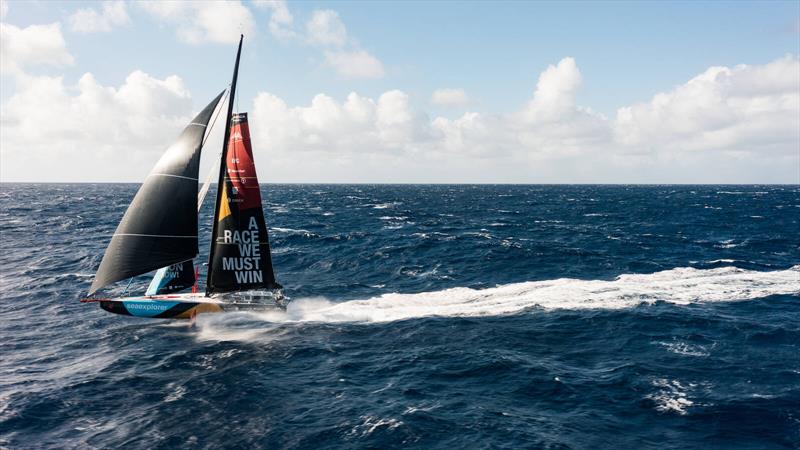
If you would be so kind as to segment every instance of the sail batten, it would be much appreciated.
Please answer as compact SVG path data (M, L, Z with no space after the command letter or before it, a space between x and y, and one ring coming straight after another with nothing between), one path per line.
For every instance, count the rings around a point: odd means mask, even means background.
M204 108L184 129L176 141L164 154L138 191L113 235L88 293L92 294L104 286L166 266L193 258L198 252L197 201L199 162L206 127L195 126L208 123L224 92L222 92Z

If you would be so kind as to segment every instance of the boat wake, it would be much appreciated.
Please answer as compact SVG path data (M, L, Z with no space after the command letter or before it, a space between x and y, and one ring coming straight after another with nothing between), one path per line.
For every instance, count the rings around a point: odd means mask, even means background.
M761 272L728 267L710 269L678 268L650 274L624 274L611 281L597 280L560 279L509 284L486 289L454 288L437 291L409 294L387 294L367 299L335 302L322 298L306 298L292 301L286 310L261 313L239 313L220 315L208 315L201 323L201 335L218 339L249 337L258 332L252 329L220 334L213 332L245 320L252 323L252 319L274 323L320 322L325 323L349 322L378 323L428 317L471 317L509 315L532 309L554 310L607 309L622 309L661 301L676 304L684 304L755 299L773 295L789 295L800 294L800 264L785 270Z

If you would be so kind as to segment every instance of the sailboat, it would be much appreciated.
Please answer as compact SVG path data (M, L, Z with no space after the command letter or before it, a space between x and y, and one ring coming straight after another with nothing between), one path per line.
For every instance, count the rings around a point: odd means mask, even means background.
M239 42L230 88L216 96L186 127L157 163L145 180L129 206L111 239L89 290L89 297L80 301L99 303L102 309L116 314L155 318L190 319L201 313L259 309L285 308L287 300L283 295L281 285L275 280L267 231L250 139L247 113L233 113L243 35ZM228 91L226 122L218 175L218 181L205 290L198 293L199 270L194 267L193 259L199 254L198 213L211 181L212 171L201 190L198 185L200 155L213 123L211 119L218 107L222 109L223 95ZM97 291L111 284L155 271L155 275L144 295L115 298L98 298ZM190 288L192 292L179 292Z

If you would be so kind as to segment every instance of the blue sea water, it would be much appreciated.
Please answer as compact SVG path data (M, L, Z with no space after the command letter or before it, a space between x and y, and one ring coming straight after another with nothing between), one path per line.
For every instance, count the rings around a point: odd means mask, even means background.
M286 312L201 315L193 328L185 322L115 316L77 300L86 293L110 236L138 186L130 184L1 184L0 189L0 448L568 448L800 448L800 186L695 186L265 185L262 189L277 277L293 300ZM210 201L200 219L203 236L210 235ZM136 277L130 290L143 292L149 278ZM109 293L122 293L125 282Z

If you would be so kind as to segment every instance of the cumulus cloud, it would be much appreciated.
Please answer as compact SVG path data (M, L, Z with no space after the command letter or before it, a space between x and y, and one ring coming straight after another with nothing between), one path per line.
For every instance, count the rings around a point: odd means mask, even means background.
M626 147L641 148L669 149L672 153L710 150L752 152L778 151L797 154L800 141L800 58L787 56L764 65L758 66L712 67L671 91L657 94L650 101L620 108L617 113L614 129L617 141Z
M528 97L516 110L507 112L468 111L456 118L432 117L414 105L413 96L400 90L390 90L373 97L352 92L342 100L320 93L304 105L293 105L276 95L260 91L253 100L251 118L254 147L263 176L270 181L379 182L798 182L800 169L800 58L788 55L767 64L711 68L671 90L654 95L652 99L620 108L611 119L575 102L583 77L575 60L567 57L543 70ZM179 77L158 79L136 70L118 87L102 85L88 73L72 86L59 77L19 76L15 93L3 104L0 143L3 179L34 179L139 180L197 108Z
M308 106L289 107L285 101L270 93L260 92L254 100L252 112L253 132L256 139L269 144L272 150L279 153L293 153L300 151L335 153L341 154L362 151L406 151L408 146L424 140L424 135L427 131L425 117L411 110L407 93L395 90L385 92L377 100L350 93L345 101L341 103L324 94L316 95Z
M445 88L435 90L432 95L431 100L432 103L439 106L450 107L455 107L466 106L469 102L469 98L467 94L463 89Z
M176 76L158 79L140 71L133 71L119 87L103 86L89 73L84 74L75 85L65 84L62 77L36 76L23 75L17 79L17 90L2 106L2 121L0 125L0 149L3 178L43 179L131 180L131 176L143 175L191 118L192 108L191 97L182 80Z
M285 0L257 0L253 3L258 7L272 10L269 22L268 27L273 36L283 39L291 38L296 36L295 32L292 28L294 20L293 16L289 10Z
M385 71L381 62L364 50L357 50L353 51L326 51L325 54L326 63L337 71L339 75L346 78L380 78L385 75Z
M430 117L412 108L407 93L391 90L375 99L352 93L342 103L324 94L316 95L309 105L292 107L275 95L261 92L254 100L252 126L257 141L268 143L271 153L279 158L310 151L322 160L352 159L352 171L381 154L381 164L414 166L419 174L420 164L448 165L455 161L475 161L474 167L502 167L509 173L527 167L529 172L516 175L506 181L566 181L607 182L724 181L755 182L772 170L777 180L796 181L800 164L800 71L798 57L788 56L762 66L713 67L670 92L657 95L650 101L621 108L611 120L574 101L583 78L574 59L568 57L542 71L531 98L518 111L501 114L467 112L458 118ZM501 175L476 181L504 181ZM467 171L464 175L486 177L486 172L474 173ZM625 178L606 178L614 173L626 173ZM529 178L540 171L537 178Z
M176 26L176 34L179 39L190 44L199 44L204 42L227 43L237 43L241 33L250 34L255 31L255 22L250 10L239 1L224 1L218 0L196 1L191 2L187 1L166 0L157 2L145 1L136 4L157 19Z
M47 25L33 25L23 28L0 22L0 72L5 73L18 73L28 66L39 65L64 66L73 64L74 59L67 49L59 23L54 23Z
M574 59L568 56L555 65L551 65L540 74L533 97L520 112L511 115L507 121L522 147L533 150L530 154L538 154L537 158L547 155L554 157L574 156L602 146L607 143L611 135L607 119L603 116L594 112L589 108L576 104L575 97L582 82L582 76Z
M125 3L121 0L117 1L104 1L100 12L93 8L82 8L69 16L68 20L72 31L83 33L104 32L110 32L114 27L128 24L130 21Z
M317 95L307 107L288 107L284 101L271 94L261 92L256 99L253 110L254 128L279 149L296 151L328 149L343 152L368 150L412 153L422 151L429 155L447 153L491 156L500 157L522 153L532 155L557 157L576 154L589 145L610 138L606 119L574 104L574 92L580 82L580 76L573 59L566 58L556 66L552 66L542 73L532 100L521 111L503 115L487 115L469 111L456 120L439 117L430 120L426 114L415 112L406 93L396 90L386 92L376 100L351 93L345 102L339 103L324 94ZM338 145L340 136L346 136L344 145ZM281 129L296 131L288 134L282 133Z

